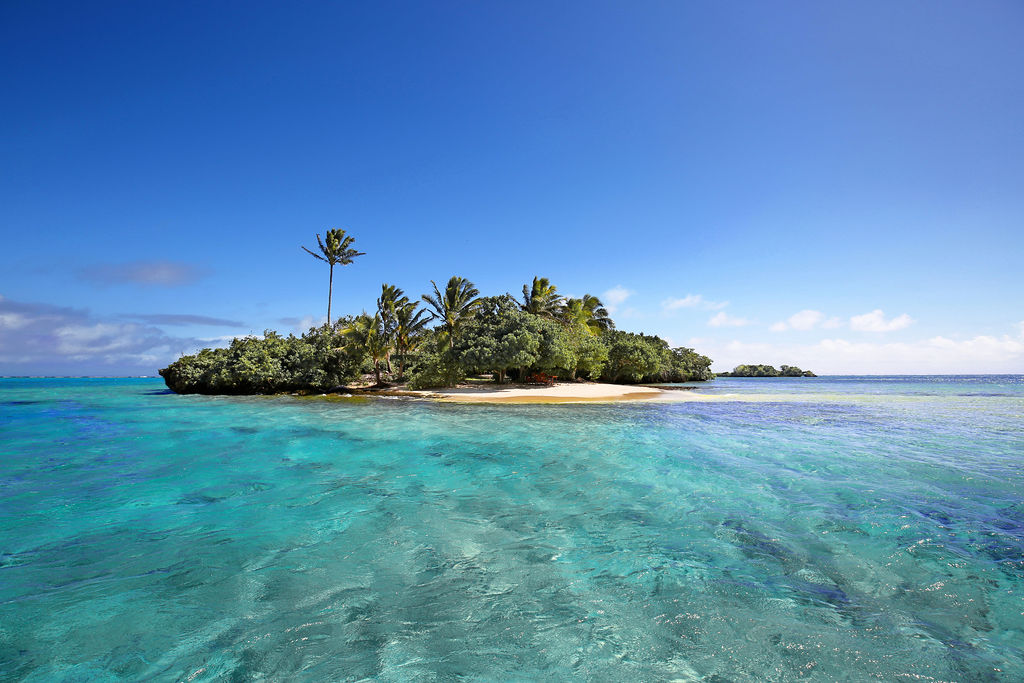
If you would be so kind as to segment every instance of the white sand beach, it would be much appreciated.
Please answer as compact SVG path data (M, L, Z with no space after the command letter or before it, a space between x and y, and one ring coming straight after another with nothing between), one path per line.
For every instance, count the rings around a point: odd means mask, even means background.
M477 386L462 386L431 391L421 391L416 393L449 402L472 403L566 403L669 400L699 400L703 398L689 391L671 391L645 386L633 386L598 383L558 383L552 386L514 385L497 386L492 384Z

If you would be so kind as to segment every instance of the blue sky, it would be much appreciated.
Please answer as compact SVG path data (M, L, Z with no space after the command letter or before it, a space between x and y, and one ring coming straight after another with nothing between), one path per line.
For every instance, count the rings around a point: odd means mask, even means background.
M518 292L533 275L547 276L566 294L595 293L612 303L619 328L655 333L713 356L718 370L743 362L790 363L825 372L1024 372L1024 79L1024 4L1009 2L290 3L4 3L0 8L0 322L0 374L149 374L178 355L238 334L297 330L325 314L327 269L299 249L331 226L347 228L367 255L335 274L335 312L369 309L385 280L418 295L455 273L472 279L484 293Z

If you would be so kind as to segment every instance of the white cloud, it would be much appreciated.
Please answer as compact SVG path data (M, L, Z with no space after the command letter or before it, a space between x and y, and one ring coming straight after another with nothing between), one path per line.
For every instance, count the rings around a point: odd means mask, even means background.
M859 331L881 332L894 331L906 328L915 321L905 313L899 316L887 320L884 315L882 309L877 309L872 312L850 318L850 323L851 329Z
M636 292L629 290L620 285L618 285L602 293L601 299L610 313L614 313L618 307L622 304L631 296Z
M708 325L714 327L738 327L752 324L750 320L740 317L730 316L724 312L720 312L708 320Z
M770 331L784 331L789 329L800 330L808 330L812 329L825 318L824 314L815 310L806 309L796 313L791 316L784 322L777 322L770 327Z
M4 313L0 315L0 329L5 328L13 330L23 327L29 323L29 320L23 315L16 313ZM0 297L0 301L4 301L2 297Z
M838 317L832 317L822 322L821 327L824 329L836 329L842 326L843 324L842 320Z
M728 302L717 302L706 300L699 294L687 294L687 296L680 298L667 298L662 303L662 308L667 311L676 310L682 308L701 308L707 310L717 310L723 308L728 305Z
M1018 373L1024 371L1024 325L1016 333L999 336L980 335L965 339L956 339L939 336L908 342L858 342L837 338L824 339L815 343L794 345L773 343L714 340L709 339L691 340L698 351L714 358L716 370L727 370L741 363L791 364L822 374L963 374Z
M44 304L21 302L0 298L0 374L151 374L160 365L173 360L176 353L196 348L201 342L193 338L171 336L154 326L120 320L99 319L86 310Z

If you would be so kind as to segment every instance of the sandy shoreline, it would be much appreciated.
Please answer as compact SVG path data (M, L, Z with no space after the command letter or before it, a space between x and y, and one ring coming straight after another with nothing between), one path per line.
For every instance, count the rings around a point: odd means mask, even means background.
M446 402L469 403L574 403L665 400L695 400L691 392L662 390L654 387L593 383L559 383L553 386L510 385L505 386L489 385L451 388L417 392L425 396Z

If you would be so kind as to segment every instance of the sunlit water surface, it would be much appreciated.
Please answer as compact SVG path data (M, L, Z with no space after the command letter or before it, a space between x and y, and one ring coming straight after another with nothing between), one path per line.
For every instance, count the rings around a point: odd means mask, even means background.
M0 380L0 679L39 681L170 680L615 680L628 681L895 680L1022 681L1024 673L1024 378L1012 377L721 380L695 391L744 399L705 403L468 406L404 400L333 402L300 399L175 396L157 380Z

